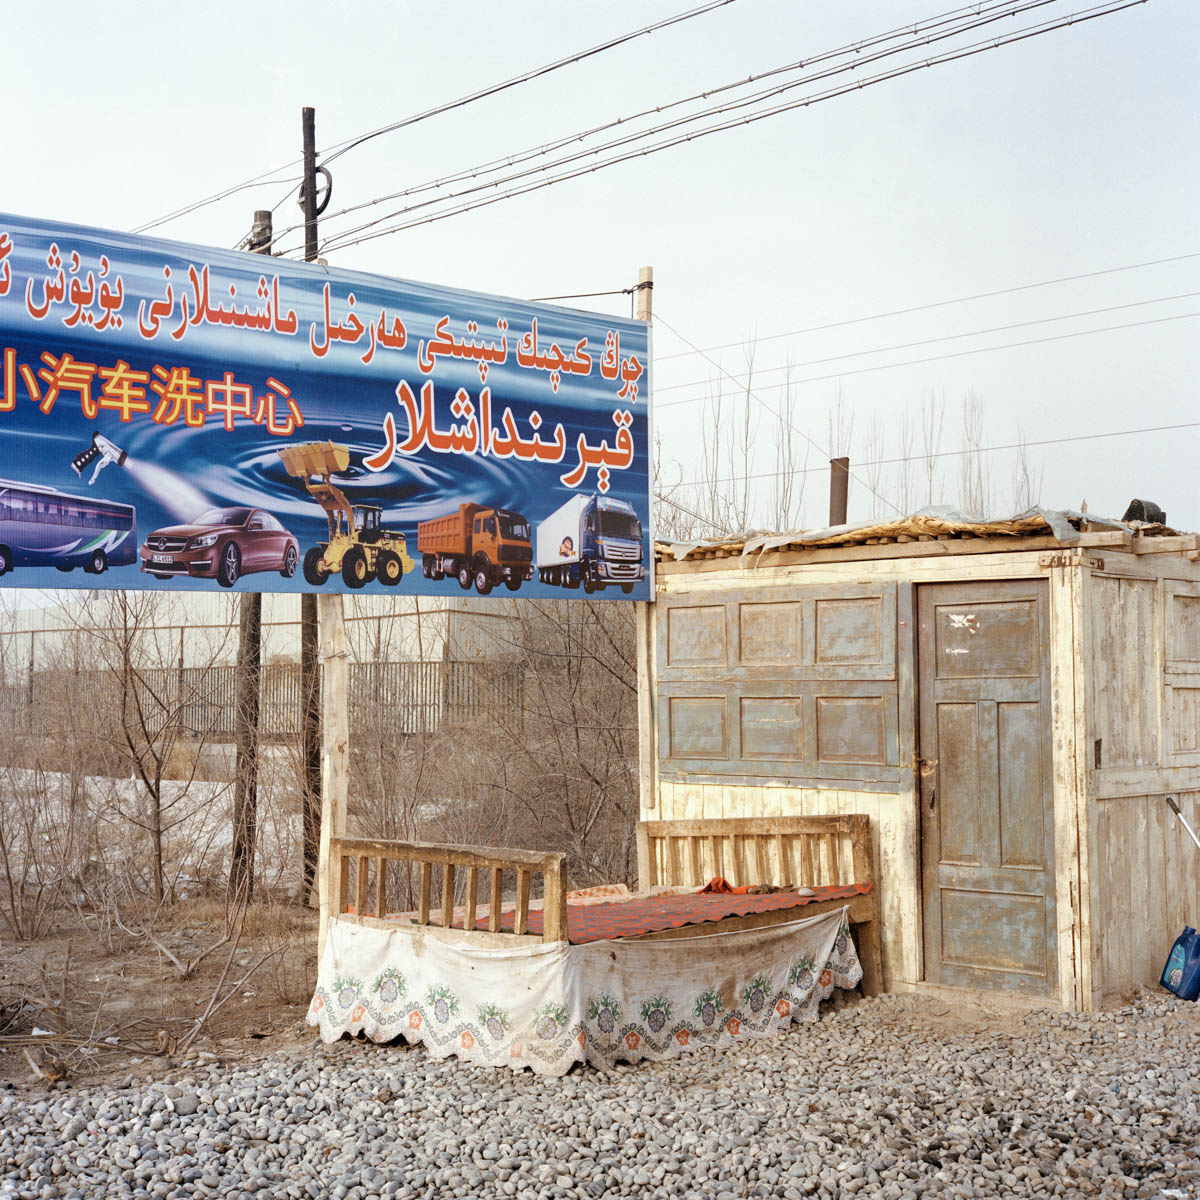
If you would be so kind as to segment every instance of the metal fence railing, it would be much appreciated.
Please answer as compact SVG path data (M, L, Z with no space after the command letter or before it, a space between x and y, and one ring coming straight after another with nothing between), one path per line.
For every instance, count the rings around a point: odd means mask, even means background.
M385 723L390 733L412 735L432 733L443 725L476 719L492 712L519 713L522 707L524 671L520 662L389 661L350 663L348 687L351 729ZM140 669L134 676L127 717L153 738L170 725L185 737L214 742L232 742L236 731L237 671L235 666ZM119 728L122 717L122 680L116 672L101 670L69 671L34 671L21 684L0 684L0 725L13 733L49 735L85 726L100 734L106 725ZM259 737L268 742L286 742L298 737L303 721L303 697L299 664L265 664L261 672Z

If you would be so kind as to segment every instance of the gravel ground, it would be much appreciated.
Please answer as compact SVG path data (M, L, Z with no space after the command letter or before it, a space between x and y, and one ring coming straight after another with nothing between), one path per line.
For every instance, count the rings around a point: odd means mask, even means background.
M836 1001L817 1023L733 1053L707 1053L603 1073L582 1067L560 1080L435 1062L424 1050L344 1042L225 1066L199 1060L175 1066L162 1078L112 1087L0 1092L0 1197L81 1200L122 1196L307 1198L700 1196L865 1197L1089 1196L1200 1197L1200 1012L1166 995L1144 993L1131 1006L1091 1016L954 1009L922 996Z

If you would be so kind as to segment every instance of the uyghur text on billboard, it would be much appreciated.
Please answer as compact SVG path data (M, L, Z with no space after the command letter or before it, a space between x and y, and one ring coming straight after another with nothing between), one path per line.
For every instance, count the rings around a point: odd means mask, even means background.
M280 259L0 215L0 571L3 586L261 590L388 589L432 595L452 588L560 596L574 591L649 599L649 329L641 322Z

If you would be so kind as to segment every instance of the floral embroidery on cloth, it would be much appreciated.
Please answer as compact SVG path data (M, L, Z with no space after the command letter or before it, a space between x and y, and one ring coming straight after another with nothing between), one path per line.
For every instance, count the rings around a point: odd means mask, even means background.
M816 1020L819 1004L837 988L853 988L862 974L844 909L771 927L678 940L540 944L500 950L443 942L414 927L377 928L332 919L308 1018L328 1043L349 1032L383 1042L401 1036L441 1058L452 1054L476 1064L561 1076L578 1060L606 1068L617 1061L661 1060L707 1047L724 1047L779 1033L795 1022Z

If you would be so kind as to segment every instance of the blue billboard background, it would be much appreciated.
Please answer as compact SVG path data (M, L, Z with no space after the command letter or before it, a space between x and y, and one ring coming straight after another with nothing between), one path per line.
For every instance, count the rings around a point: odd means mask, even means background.
M0 586L291 591L386 588L373 550L364 581L343 581L344 550L360 543L406 547L403 575L389 591L458 595L455 577L427 578L417 526L472 504L505 512L510 533L526 519L531 556L522 579L509 571L509 589L534 597L577 595L576 586L614 598L649 599L649 329L641 322L262 256L0 215ZM352 505L379 506L385 539L369 528L327 551L321 586L305 581L304 558L331 538L319 495L327 481ZM575 496L591 498L592 539L554 569L538 565L537 528ZM315 443L344 463L327 479L290 473L280 449ZM603 564L604 529L639 543L638 571ZM240 560L232 581L201 542L213 508L235 511L210 519L218 558L232 540ZM259 546L236 526L243 510L262 512Z

